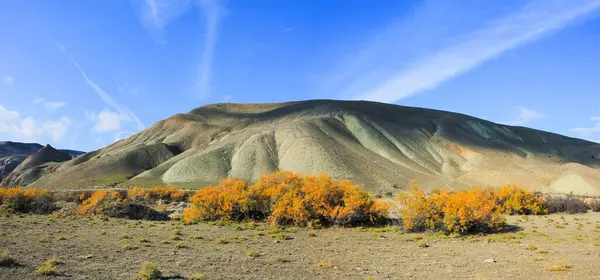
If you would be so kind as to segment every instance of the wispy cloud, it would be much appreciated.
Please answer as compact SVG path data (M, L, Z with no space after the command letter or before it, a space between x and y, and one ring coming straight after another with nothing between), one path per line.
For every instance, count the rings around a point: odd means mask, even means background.
M14 78L11 76L9 75L5 75L1 77L0 78L1 83L2 83L6 85L12 85L14 82Z
M151 35L157 42L164 43L166 42L162 39L162 34L163 28L169 24L170 22L186 12L192 7L192 1L188 0L137 0L137 6L139 9L139 16L141 21Z
M4 121L13 120L19 118L20 116L19 112L10 110L1 105L0 106L0 121Z
M352 73L353 76L341 77L353 83L343 91L353 98L386 102L393 102L436 87L440 84L472 69L485 62L510 50L536 40L552 32L563 28L573 21L600 9L600 0L572 0L568 1L552 0L531 0L520 10L509 14L497 20L487 23L485 27L472 32L459 42L417 58L412 63L399 65L387 65L383 68L361 69L360 74ZM365 49L365 53L378 46L398 43L397 37L402 35L399 30L391 29L386 29L383 33L376 36L377 40Z
M199 93L202 98L206 98L210 94L212 75L212 67L215 47L217 40L218 27L222 14L222 9L218 0L200 0L200 6L205 19L205 35L203 51L201 60L199 64L199 74L198 87Z
M129 119L134 121L138 130L141 130L145 128L143 124L139 119L130 109L125 106L121 104L112 96L92 80L91 79L86 72L80 65L68 52L66 48L63 44L58 43L57 41L51 40L54 44L62 50L69 58L71 62L79 71L86 82L96 93L101 99L103 101L117 111L121 116L125 116Z
M532 109L524 107L518 107L519 113L515 120L511 121L504 122L505 124L510 125L525 125L529 123L534 120L545 118L549 117L549 115L542 113L536 111Z
M55 142L59 142L64 138L71 123L70 119L64 116L56 120L48 120L40 122L29 116L22 116L18 111L9 110L0 104L0 132L1 138L17 141L37 141L44 137L48 138Z
M66 102L52 101L50 102L46 102L44 105L45 108L51 111L54 111L59 109L67 105L67 103Z
M171 22L192 8L198 7L204 20L204 41L202 49L201 58L198 64L198 77L196 84L197 93L201 98L205 98L210 95L213 69L214 54L218 36L219 24L224 12L223 8L220 0L198 0L194 1L186 0L145 0L139 1L139 6L140 18L144 26L148 29L151 36L155 38L158 42L165 43L162 37L163 29Z
M599 133L600 133L600 116L595 116L597 117L591 117L590 120L591 121L596 123L593 126L589 127L579 127L571 129L569 130L571 131L579 134L585 137L588 137L594 134Z

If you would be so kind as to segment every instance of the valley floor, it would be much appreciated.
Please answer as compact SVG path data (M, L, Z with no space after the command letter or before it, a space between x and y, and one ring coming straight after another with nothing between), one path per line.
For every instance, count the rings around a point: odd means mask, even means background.
M48 258L57 257L63 262L57 266L59 274L48 279L134 279L143 262L155 262L167 279L182 279L198 273L204 274L206 279L600 279L600 212L579 215L517 216L508 217L509 224L519 227L514 232L451 238L435 234L411 234L399 232L393 227L379 228L333 228L317 230L290 228L277 232L262 224L208 224L184 225L178 222L158 222L115 219L63 217L35 215L0 217L0 250L6 251L18 262L18 266L0 267L0 279L44 279L34 272Z

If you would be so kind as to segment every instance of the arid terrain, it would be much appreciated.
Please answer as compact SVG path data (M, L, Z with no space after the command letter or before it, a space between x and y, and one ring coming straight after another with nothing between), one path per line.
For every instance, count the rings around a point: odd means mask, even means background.
M499 187L506 184L516 184L535 191L600 195L600 145L596 143L523 127L503 125L457 113L366 101L308 100L295 102L252 104L223 103L207 105L157 122L143 131L98 150L64 161L56 150L30 156L37 158L27 166L20 166L2 183L6 186L30 186L63 189L93 188L98 185L123 186L146 185L165 185L198 188L217 183L222 179L231 176L251 182L255 182L263 171L289 170L307 173L326 173L337 179L346 178L363 185L370 192L393 193L413 179L418 179L423 189L444 188L468 188L479 186Z
M179 222L157 222L83 217L79 218L39 215L17 215L0 217L0 248L7 251L17 261L18 266L0 267L0 279L44 279L33 272L48 258L57 257L61 263L56 266L60 274L50 279L134 279L143 262L155 262L164 276L179 279L202 273L206 279L531 279L598 279L600 275L597 265L600 261L600 212L576 215L508 216L509 231L504 233L456 237L432 234L402 233L394 226L379 228L333 228L312 230L303 228L273 229L263 224L233 223L229 224L209 223L186 225Z

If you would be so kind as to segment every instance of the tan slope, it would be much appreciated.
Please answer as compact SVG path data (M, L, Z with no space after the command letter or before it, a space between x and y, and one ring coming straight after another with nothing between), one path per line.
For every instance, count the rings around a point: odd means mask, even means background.
M52 172L57 167L57 163L63 162L73 159L72 155L66 152L55 149L49 145L47 145L24 160L3 180L2 184L12 186L24 186L32 183L45 173Z
M314 173L326 172L335 177L352 179L373 191L391 192L403 187L413 178L420 179L422 187L463 187L515 183L537 190L565 192L568 181L556 183L560 174L581 176L588 184L584 192L593 192L600 188L595 174L600 170L600 145L590 142L526 128L505 126L455 113L371 102L355 101L312 100L297 102L262 104L214 104L195 109L186 114L180 114L159 122L144 131L99 150L66 162L53 173L42 176L34 185L71 188L102 184L167 184L199 187L215 183L228 175L251 181L256 180L261 172L283 169ZM588 169L568 167L571 162Z

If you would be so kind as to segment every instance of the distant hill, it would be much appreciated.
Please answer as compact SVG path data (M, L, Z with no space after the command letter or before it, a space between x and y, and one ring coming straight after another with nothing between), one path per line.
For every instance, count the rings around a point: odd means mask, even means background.
M364 185L368 190L388 193L404 188L411 179L418 179L425 189L449 187L464 188L475 186L514 184L545 192L568 192L600 194L600 144L524 127L507 126L460 114L435 110L361 101L310 100L297 102L261 104L243 104L225 103L203 106L184 114L178 114L158 122L141 132L96 151L85 154L61 164L35 181L34 186L62 188L81 188L102 184L163 184L200 187L216 183L228 175L254 182L262 172L283 169L314 173L325 172L337 178L347 178Z
M41 145L36 143L23 143L7 141L0 141L0 182L12 172L18 166L30 156L36 153L45 147ZM77 151L71 150L59 150L70 156L62 161L69 160L76 156L83 154L84 152Z

